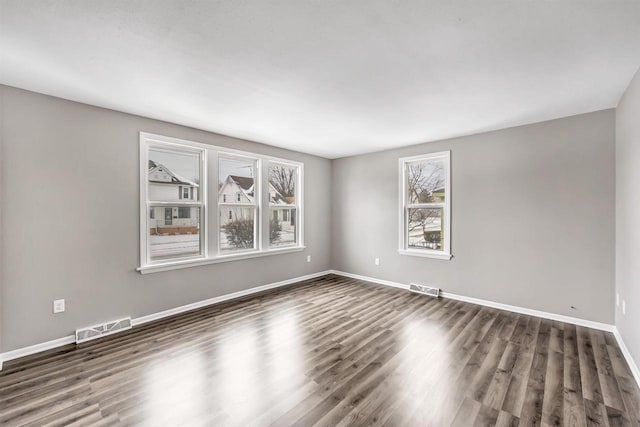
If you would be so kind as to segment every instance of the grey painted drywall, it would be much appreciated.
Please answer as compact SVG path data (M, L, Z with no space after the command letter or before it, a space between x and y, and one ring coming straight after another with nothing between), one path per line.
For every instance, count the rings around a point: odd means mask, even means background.
M4 106L2 113L2 188L11 190L2 193L3 245L6 249L2 256L2 352L70 335L75 328L128 315L137 317L240 290L325 270L330 267L330 196L331 164L329 160L64 100L0 85ZM139 131L149 132L302 161L305 165L305 251L144 275L135 272L139 259ZM52 315L52 300L66 298L67 310L65 314ZM312 255L312 263L306 263L306 255Z
M626 301L626 315L622 313L622 300L616 310L615 317L616 325L636 364L640 364L640 204L640 72L638 72L625 93L616 111L616 289L621 299Z
M611 324L614 320L614 109L503 130L336 160L333 164L333 191L332 266L338 270L403 283L418 282L436 286L447 292ZM452 247L453 259L449 261L398 255L398 158L451 149L452 175ZM380 266L374 266L374 257L380 257Z

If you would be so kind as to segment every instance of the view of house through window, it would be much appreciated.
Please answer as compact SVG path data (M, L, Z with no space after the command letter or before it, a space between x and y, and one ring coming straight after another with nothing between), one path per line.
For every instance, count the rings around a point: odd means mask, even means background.
M140 133L141 171L141 269L160 267L176 262L183 264L236 257L253 256L257 253L275 253L303 248L301 212L302 189L301 185L303 164L296 162L155 135Z
M219 247L222 252L256 249L257 226L256 215L258 202L256 198L257 192L255 176L257 160L238 157L220 156L219 161L218 205L219 211Z
M196 256L202 254L201 233L202 229L200 219L201 204L199 197L201 170L201 152L174 148L151 147L148 152L147 177L147 196L149 205L148 232L148 257L151 261L181 257Z
M402 230L401 249L420 251L426 253L434 251L448 254L449 250L449 193L449 152L443 152L401 160L403 199L402 215L403 225Z
M270 218L269 243L272 246L280 246L295 245L297 242L296 228L297 206L297 199L296 194L298 183L299 167L275 163L270 163L268 172L269 178L269 208L271 212Z

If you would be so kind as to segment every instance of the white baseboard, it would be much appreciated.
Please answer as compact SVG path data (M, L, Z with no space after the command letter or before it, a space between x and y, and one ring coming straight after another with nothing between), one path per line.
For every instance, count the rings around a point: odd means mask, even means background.
M232 293L185 305L160 312L132 319L132 326L136 326L177 314L203 307L257 293L291 284L308 280L330 274L328 270L320 272L268 284Z
M71 335L41 343L17 349L0 354L0 366L2 362L11 360L30 355L55 348L74 343L75 341L75 335Z
M332 272L328 270L272 283L228 294L193 303L156 313L132 319L132 326L136 326L167 317L233 299L300 282L323 276ZM75 343L75 335L70 335L61 338L17 349L0 354L0 371L4 361L8 361L23 357L69 344Z
M635 362L628 349L617 327L614 327L613 333L624 356L626 360L639 387L640 387L640 370L638 366Z
M551 313L522 307L505 304L481 299L459 295L447 292L441 292L442 297L471 303L499 309L512 312L558 321L610 332L614 331L614 325L587 320L568 316ZM408 290L410 285L349 273L335 270L331 270L330 273L342 276L398 288Z

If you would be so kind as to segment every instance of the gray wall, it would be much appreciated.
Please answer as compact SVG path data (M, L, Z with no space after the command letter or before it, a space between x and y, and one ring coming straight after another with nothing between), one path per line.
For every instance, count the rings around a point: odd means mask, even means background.
M606 323L614 322L614 156L614 109L531 125L336 160L333 164L333 205L332 266L337 270L405 283L414 281L436 286L448 292ZM398 255L398 158L451 149L452 175L452 251L454 258L449 261ZM374 266L374 257L380 257L380 266Z
M69 335L75 328L127 315L136 317L248 288L330 269L330 196L331 164L329 160L46 96L0 85L4 106L0 119L5 123L0 135L2 155L0 175L3 214L2 243L5 250L0 261L2 276L1 350L6 351ZM302 161L305 165L305 236L307 251L143 275L134 271L139 263L139 131L144 131ZM67 305L66 314L52 315L52 300L65 297ZM312 255L312 263L305 262L307 254Z
M636 364L640 364L640 202L640 72L638 72L625 93L616 111L616 290L626 302L626 315L623 315L621 305L616 308L616 324Z

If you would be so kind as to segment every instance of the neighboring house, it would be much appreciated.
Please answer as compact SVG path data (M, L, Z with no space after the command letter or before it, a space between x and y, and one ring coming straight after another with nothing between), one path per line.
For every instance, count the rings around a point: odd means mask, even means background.
M149 200L162 201L197 201L199 186L196 182L185 178L173 172L163 165L150 160L148 167L148 194ZM149 213L150 235L179 234L197 234L199 230L199 208L187 206L175 206L171 207L152 207Z
M427 190L421 192L418 196L418 201L421 203L440 203L444 202L445 196L445 188L440 188L434 190L430 192Z
M431 195L431 201L434 202L444 202L445 196L445 190L444 188L440 188L433 191Z
M244 208L240 206L232 206L235 204L255 204L255 196L254 179L251 177L245 177L229 175L219 190L219 204L221 204L220 215L220 226L224 226L231 221L242 218L253 218L253 214L251 208ZM292 211L295 209L287 207L273 209L273 219L280 221L290 221L291 225L295 225L295 216ZM286 205L290 203L287 198L283 196L269 183L269 201L270 205Z

